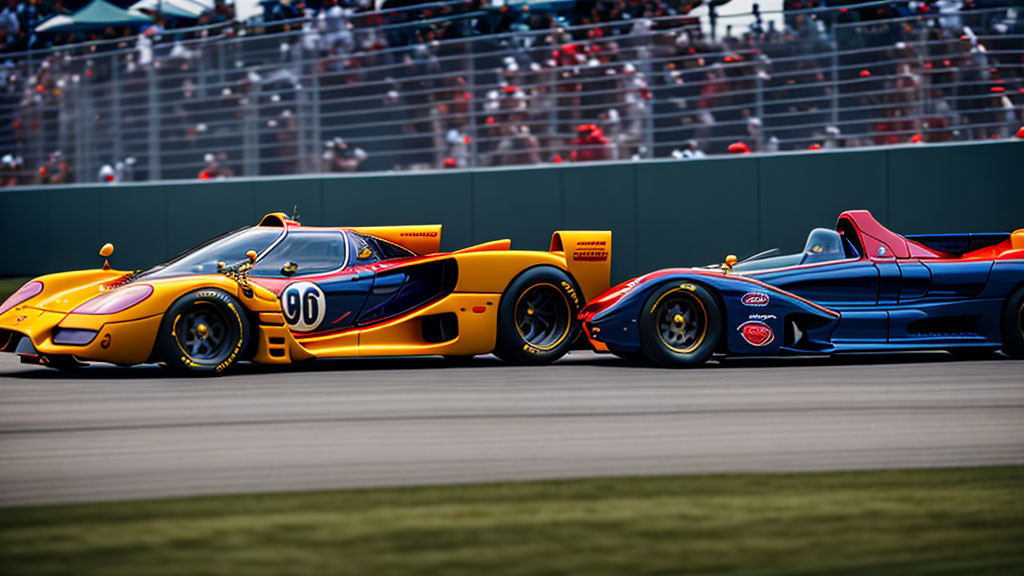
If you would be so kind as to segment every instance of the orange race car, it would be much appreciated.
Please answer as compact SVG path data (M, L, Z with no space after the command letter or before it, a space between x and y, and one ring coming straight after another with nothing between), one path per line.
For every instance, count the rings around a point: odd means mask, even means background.
M607 231L555 231L549 252L510 251L510 240L498 240L450 253L440 253L440 225L357 228L310 228L277 213L266 215L258 225L225 234L146 271L128 272L103 269L52 274L30 281L0 305L0 351L17 353L24 361L70 370L90 360L125 365L161 362L177 372L216 374L243 360L269 364L285 364L317 358L429 355L463 358L492 352L508 362L531 364L550 363L568 352L579 332L578 314L587 301L609 288L611 233ZM108 243L99 254L108 258L114 249Z

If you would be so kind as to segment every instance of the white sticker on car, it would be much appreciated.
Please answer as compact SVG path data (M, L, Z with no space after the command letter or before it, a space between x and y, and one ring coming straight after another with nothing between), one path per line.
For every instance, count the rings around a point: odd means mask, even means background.
M281 296L281 304L284 317L291 329L297 332L311 332L316 330L323 321L326 313L326 300L323 291L315 284L311 282L297 282L286 287Z

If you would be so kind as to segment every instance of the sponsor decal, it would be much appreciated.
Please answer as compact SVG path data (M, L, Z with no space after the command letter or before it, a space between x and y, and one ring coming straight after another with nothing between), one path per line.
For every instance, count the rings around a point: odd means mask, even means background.
M603 241L581 241L577 243L577 247L580 246L605 246L608 242L601 240Z
M110 348L109 347L111 343L111 336L109 333L105 335L101 341L101 347L104 349Z
M744 340L751 345L757 347L762 347L767 345L774 341L774 334L771 328L762 322L754 320L749 320L738 327L737 329L741 334Z
M741 303L747 306L758 307L763 307L768 305L770 301L770 295L764 292L746 292L741 298Z
M678 286L682 289L687 290L692 292L695 291L696 287L694 284L689 283L685 283Z
M286 321L292 330L298 332L312 332L323 322L326 311L326 300L323 291L315 284L311 282L300 282L288 285L282 293L281 298L282 313Z
M573 260L580 262L602 262L607 260L609 256L609 252L605 250L579 249L578 247L573 253Z
M773 320L777 319L777 316L773 314L752 314L748 316L748 320L757 320L762 321Z
M580 303L575 291L571 284L565 281L561 281L561 285L563 289L573 300L577 308L579 307Z
M402 237L434 237L438 236L438 232L434 231L428 232L401 232L400 235Z

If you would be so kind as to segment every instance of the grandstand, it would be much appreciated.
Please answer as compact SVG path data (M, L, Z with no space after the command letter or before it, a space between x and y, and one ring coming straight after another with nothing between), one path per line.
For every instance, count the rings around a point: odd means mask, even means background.
M771 20L759 12L743 16L746 26L712 25L712 12L694 10L701 2L564 2L494 6L477 1L435 3L379 10L328 4L297 19L260 18L246 23L222 22L178 30L153 27L133 35L6 54L0 86L0 141L4 185L141 181L362 171L399 171L701 156L748 150L754 153L1010 138L1024 122L1024 15L1021 2L926 3L864 2L809 8L792 1Z

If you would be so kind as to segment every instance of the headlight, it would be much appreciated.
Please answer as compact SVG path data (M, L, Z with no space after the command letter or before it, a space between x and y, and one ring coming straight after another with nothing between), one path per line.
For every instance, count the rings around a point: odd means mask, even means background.
M78 314L101 315L119 313L142 302L153 293L153 287L145 284L115 289L92 299L74 309L72 313Z
M43 289L43 283L39 281L33 281L24 285L8 298L0 306L0 315L41 293Z

